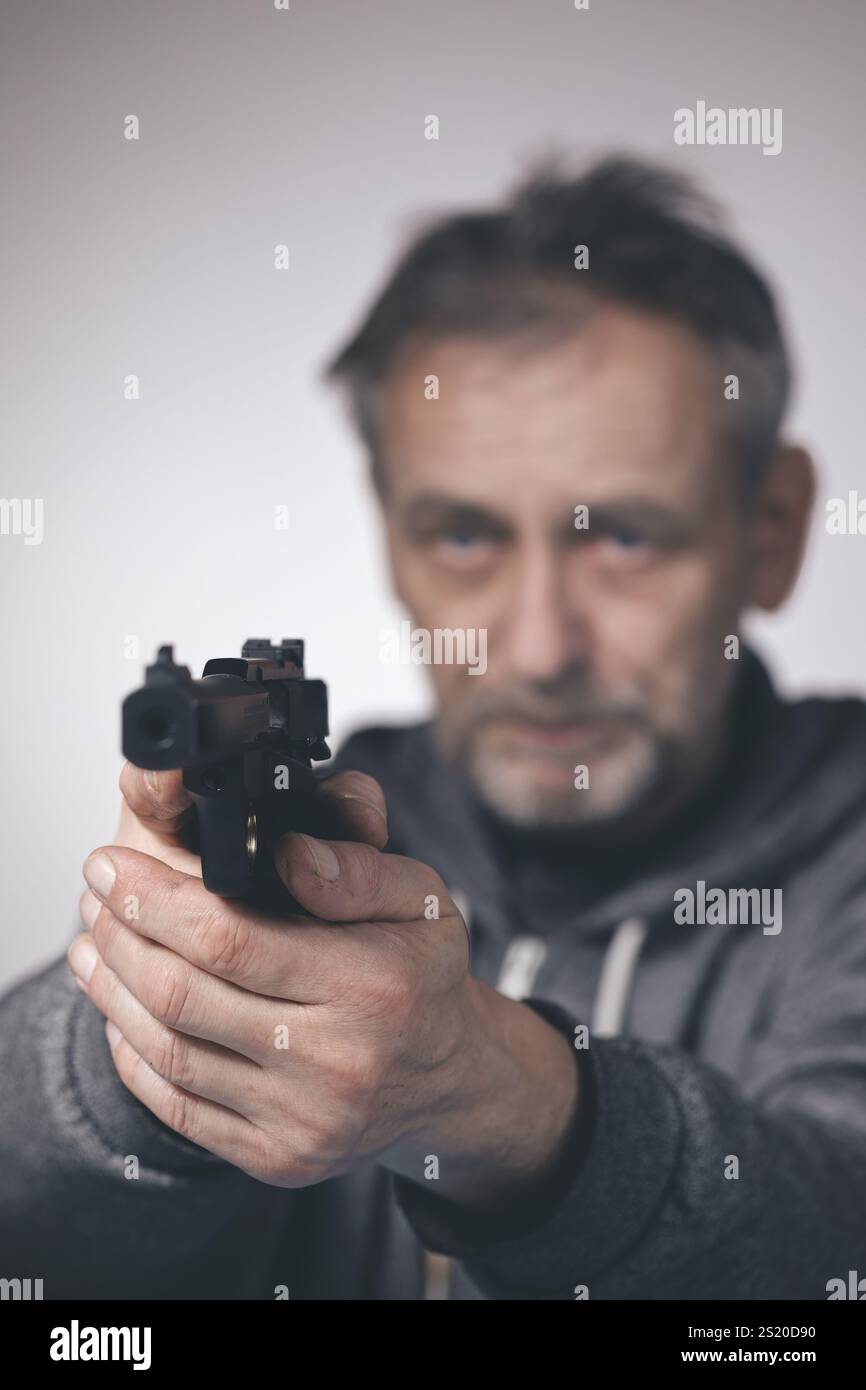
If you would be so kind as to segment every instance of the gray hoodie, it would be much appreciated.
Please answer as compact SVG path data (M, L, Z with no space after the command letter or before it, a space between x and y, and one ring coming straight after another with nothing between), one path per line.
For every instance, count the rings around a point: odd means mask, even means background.
M11 991L0 1005L0 1278L42 1278L45 1298L416 1299L425 1297L551 1299L822 1299L854 1270L866 1276L866 708L859 699L781 702L758 660L747 653L742 663L733 735L721 773L681 818L628 855L578 856L522 843L495 826L436 754L430 727L367 730L349 739L332 769L358 767L380 780L388 800L392 850L424 860L438 870L470 921L474 974L527 1003L577 1042L585 1102L570 1169L542 1207L520 1208L493 1230L451 1209L420 1176L415 1185L372 1164L302 1191L270 1188L170 1132L129 1094L114 1073L101 1017L71 980L64 957ZM690 903L707 921L684 921Z

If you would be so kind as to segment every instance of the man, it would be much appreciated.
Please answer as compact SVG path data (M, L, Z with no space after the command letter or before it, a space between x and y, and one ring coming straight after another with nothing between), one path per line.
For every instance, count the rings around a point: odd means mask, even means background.
M280 842L279 871L314 921L276 923L204 891L186 836L189 807L177 776L123 770L120 833L86 861L81 934L64 961L21 985L2 1005L4 1247L9 1268L44 1277L46 1297L401 1298L824 1298L865 1259L860 1235L866 1199L866 773L866 714L860 700L781 702L760 662L738 640L747 609L778 609L796 582L814 489L809 456L779 437L790 382L786 352L769 289L678 181L629 162L610 162L575 180L542 173L500 211L449 218L414 243L331 372L348 390L381 501L395 586L418 631L473 634L486 642L484 666L432 665L438 713L429 726L367 730L349 740L322 791L317 833Z

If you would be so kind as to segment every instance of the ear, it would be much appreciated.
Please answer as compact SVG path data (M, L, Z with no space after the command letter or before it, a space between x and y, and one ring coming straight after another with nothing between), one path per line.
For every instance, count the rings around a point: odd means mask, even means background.
M753 501L750 520L750 549L752 559L748 603L768 611L774 611L786 601L794 587L801 567L815 493L815 467L811 455L801 446L783 445L773 455L758 494Z

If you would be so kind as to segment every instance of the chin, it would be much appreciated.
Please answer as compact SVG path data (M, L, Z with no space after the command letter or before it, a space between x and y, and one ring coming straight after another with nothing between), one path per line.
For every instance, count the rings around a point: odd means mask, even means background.
M580 759L558 760L477 749L469 761L470 779L483 803L502 820L518 828L532 830L612 827L635 812L649 797L658 780L659 758L651 742L641 740L638 746L633 743L586 761L589 771L589 787L576 788L574 770Z

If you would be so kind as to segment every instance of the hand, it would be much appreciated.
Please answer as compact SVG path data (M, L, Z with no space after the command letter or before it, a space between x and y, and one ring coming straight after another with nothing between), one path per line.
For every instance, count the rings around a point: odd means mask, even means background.
M187 875L202 877L201 860L192 848L194 819L192 798L183 785L180 769L160 772L143 770L126 761L121 771L119 785L122 796L120 815L114 844L134 849L159 859L171 867Z
M119 785L123 797L114 845L126 847L154 857L186 875L202 878L201 860L194 847L194 815L192 798L184 786L180 770L145 771L126 761L120 774ZM382 792L374 779L360 772L350 770L325 779L318 784L312 818L316 829L338 838L368 843L382 849L387 842L387 818Z
M439 1159L439 1193L475 1206L494 1203L543 1180L558 1156L576 1104L576 1069L568 1042L529 1009L504 998L468 975L465 925L436 872L419 862L356 844L291 834L278 843L278 868L287 887L317 921L265 918L244 905L207 894L200 880L125 846L98 851L85 868L92 889L82 898L82 915L90 930L71 948L70 959L92 1000L106 1017L116 1069L127 1087L168 1126L262 1181L292 1188L320 1181L372 1158L419 1182L429 1155Z

